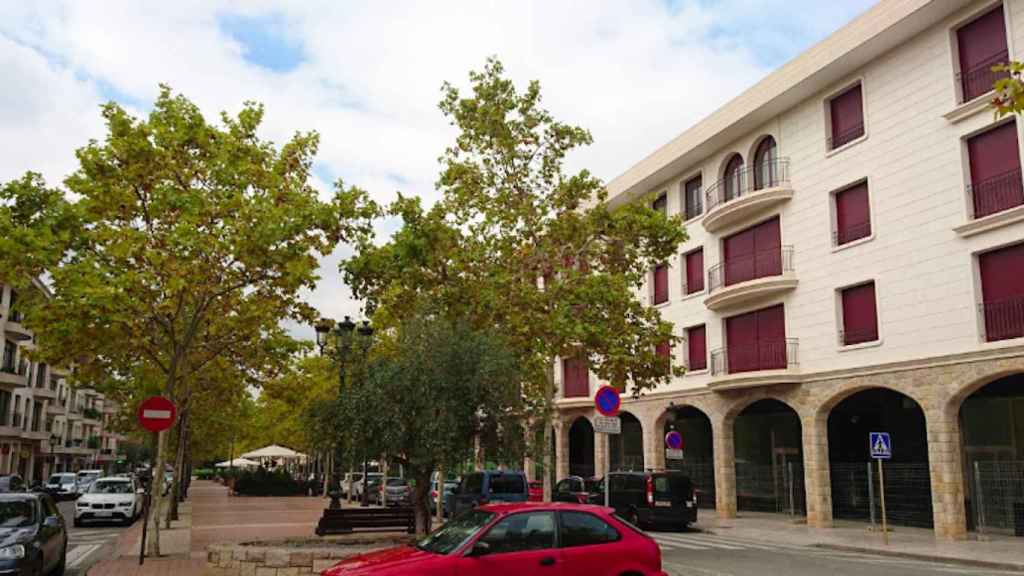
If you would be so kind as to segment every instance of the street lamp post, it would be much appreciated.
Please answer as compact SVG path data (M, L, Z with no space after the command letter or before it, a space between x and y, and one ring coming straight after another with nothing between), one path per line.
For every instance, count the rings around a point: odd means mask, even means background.
M352 336L356 329L356 325L348 315L332 329L330 321L322 321L316 325L317 342L321 355L331 355L338 364L338 393L339 399L344 390L346 369L352 347ZM339 445L334 448L329 485L331 489L328 493L331 499L329 507L333 509L340 508L340 481L342 459ZM363 325L359 327L358 333L362 341L360 346L364 357L369 345L373 330L369 325L369 321L364 321ZM328 349L332 335L334 340L333 350Z
M51 434L49 441L50 451L52 462L50 473L51 475L55 473L56 465L56 455L55 448L60 443L60 439L57 435Z

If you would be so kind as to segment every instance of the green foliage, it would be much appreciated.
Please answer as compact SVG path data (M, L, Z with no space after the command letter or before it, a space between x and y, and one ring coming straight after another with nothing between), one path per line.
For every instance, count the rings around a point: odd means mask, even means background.
M211 468L200 468L194 470L193 473L197 479L202 480L210 480L214 479L217 475L215 469Z
M309 487L307 482L296 480L283 471L271 471L260 468L254 471L245 471L237 474L234 486L235 493L244 496L296 496L305 495Z
M993 72L1006 72L1007 76L996 81L994 87L996 94L992 104L995 109L997 118L1010 114L1021 114L1024 110L1024 63L1013 61L1007 64L993 67Z

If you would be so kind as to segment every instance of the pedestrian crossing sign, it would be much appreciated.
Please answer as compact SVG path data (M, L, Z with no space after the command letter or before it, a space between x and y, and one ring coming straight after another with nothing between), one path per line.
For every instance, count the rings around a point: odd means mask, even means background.
M892 447L889 433L883 432L871 432L869 435L869 445L871 457L877 459L890 459L892 455Z

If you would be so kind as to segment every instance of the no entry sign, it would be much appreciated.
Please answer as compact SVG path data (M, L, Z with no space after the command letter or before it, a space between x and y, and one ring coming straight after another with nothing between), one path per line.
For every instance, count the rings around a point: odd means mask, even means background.
M176 406L169 400L160 396L154 396L147 399L140 404L138 411L138 419L141 426L147 430L153 432L159 432L167 429L174 425L176 414Z

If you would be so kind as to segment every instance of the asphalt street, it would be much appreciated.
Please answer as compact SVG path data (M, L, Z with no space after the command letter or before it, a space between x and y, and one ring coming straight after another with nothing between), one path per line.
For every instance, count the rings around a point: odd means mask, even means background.
M67 556L67 573L72 576L85 574L88 568L98 561L111 555L114 551L117 538L127 527L115 523L91 524L77 528L73 526L75 501L63 501L58 503L58 507L65 520L69 536Z
M918 576L933 575L997 576L1024 575L1024 572L1011 571L864 553L848 552L796 545L780 545L759 541L746 540L723 535L692 531L688 532L648 532L659 544L662 551L663 569L673 576L742 576L751 575L820 576L824 574L831 576L863 576L873 574Z

